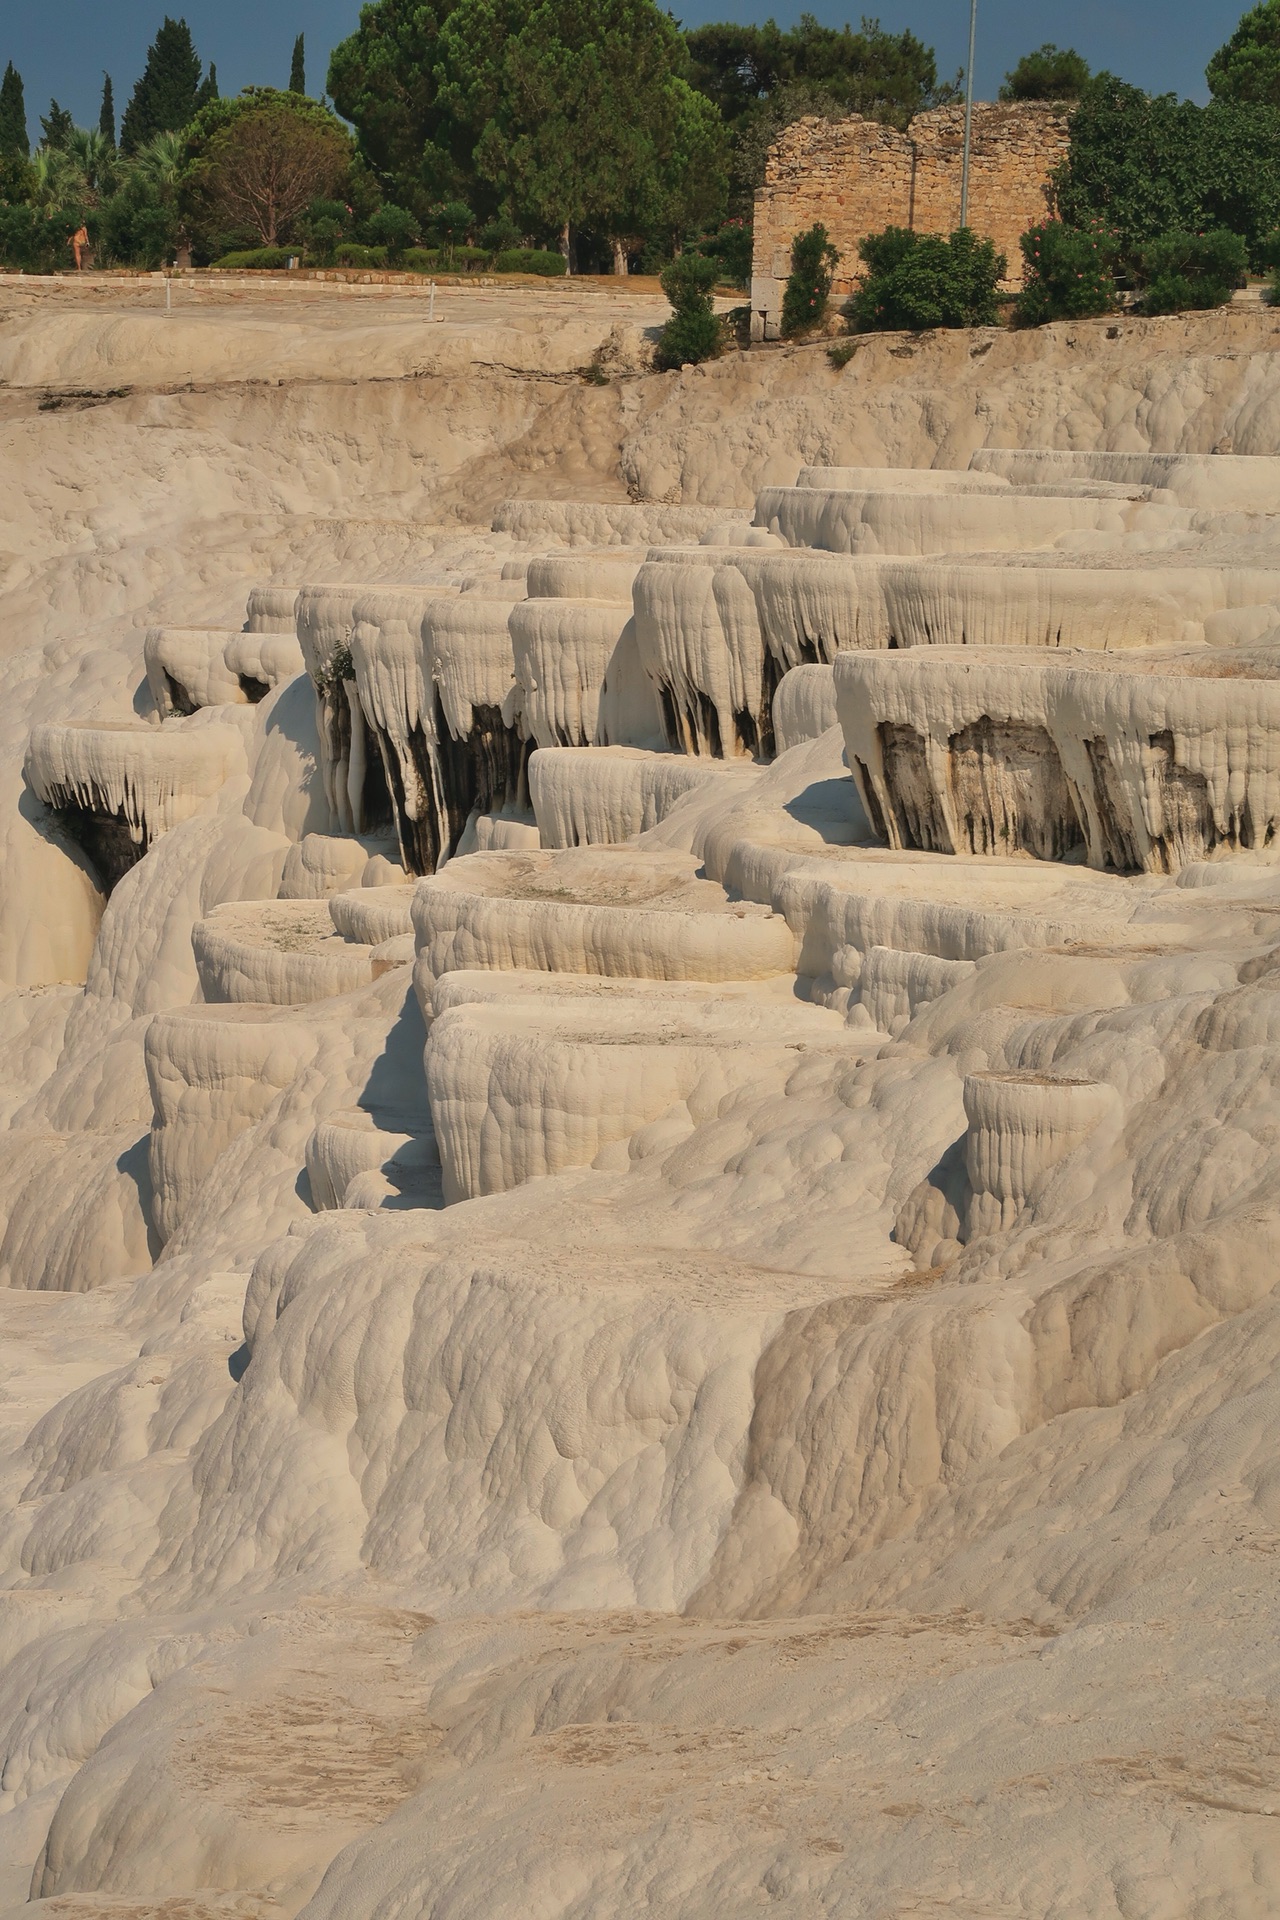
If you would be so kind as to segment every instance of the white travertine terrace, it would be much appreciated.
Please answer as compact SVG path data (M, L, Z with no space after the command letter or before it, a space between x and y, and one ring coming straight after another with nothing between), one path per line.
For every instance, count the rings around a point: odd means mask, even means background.
M508 621L515 677L519 687L522 730L538 747L585 747L610 744L601 727L601 695L622 648L634 648L631 602L541 597L512 608ZM644 713L636 724L642 729L650 716ZM627 731L634 738L636 723Z
M846 655L835 663L837 702L851 767L868 812L892 846L955 854L1028 854L1058 860L1083 847L1092 866L1171 873L1219 848L1267 848L1280 825L1280 664L1275 655L1251 653L1125 654L1104 671L1095 654L1012 660L995 651L936 649L886 664L886 657Z
M244 629L246 633L295 635L297 588L290 586L262 585L252 588L248 596Z
M673 751L719 759L771 753L771 679L766 670L766 653L753 595L730 547L700 546L686 549L655 549L637 575L633 591L636 641L641 665L659 694L666 741Z
M175 719L158 728L125 721L93 725L46 723L32 730L24 769L29 786L44 803L70 819L73 830L110 886L164 833L214 806L226 783L246 770L244 738L236 726Z
M528 764L529 793L543 847L554 849L623 842L659 824L687 792L750 771L739 762L719 761L621 746L584 749L541 748L532 754Z
M595 504L532 499L505 501L494 517L494 529L525 543L561 542L570 547L645 547L657 543L699 540L711 529L733 523L745 530L751 518L747 510L654 504Z
M777 749L780 754L806 741L818 739L837 724L834 676L830 666L815 663L797 665L784 674L774 694L772 712L773 731Z
M145 1030L146 1076L154 1112L149 1143L153 1226L163 1242L174 1235L193 1197L230 1143L262 1117L280 1093L294 1082L315 1050L315 1035L303 1021L271 1017L277 1010L243 1004L178 1009L155 1016Z
M508 374L470 325L403 326L406 377L138 394L3 424L32 495L11 493L14 627L40 639L0 664L0 966L0 1265L6 1303L0 1422L0 1880L53 1915L270 1914L282 1920L719 1920L719 1915L1008 1914L1023 1920L1261 1920L1280 1909L1275 1721L1274 1436L1280 1417L1280 460L1280 367L1267 321L1238 305L1212 316L863 344L846 373L808 346L595 387ZM82 440L85 473L124 475L90 510L120 555L64 538L65 443L45 475L34 433ZM101 338L234 354L244 327L178 311L136 310ZM191 532L160 419L208 423ZM540 296L561 345L609 295L568 281ZM538 470L593 499L490 503ZM215 472L228 412L257 424ZM117 885L103 906L79 849Z
M1213 510L1275 513L1280 505L1280 459L1273 456L1130 451L982 448L971 456L973 473L1021 486L1095 480L1164 489L1183 506Z
M782 1073L824 1044L853 1055L858 1045L834 1015L794 1002L790 1010L772 999L757 1007L742 999L720 1008L707 996L683 1010L678 1002L622 997L583 1000L557 996L543 1002L530 998L517 1007L469 1002L440 1013L432 1023L426 1050L426 1069L446 1204L503 1191L571 1167L599 1164L607 1150L629 1140L637 1157L659 1149L644 1131L660 1122L666 1148L717 1113L730 1095L764 1073Z
M733 902L715 882L699 877L697 859L679 854L636 855L627 850L584 848L565 852L480 854L456 861L418 886L411 911L419 956L430 979L455 969L491 968L574 973L661 980L766 979L787 971L794 965L795 940L785 920L765 906Z
M965 1162L971 1191L965 1231L969 1238L1010 1228L1056 1164L1082 1145L1107 1116L1117 1112L1120 1105L1115 1089L1107 1083L1031 1072L992 1072L967 1075L962 1092L968 1126L965 1138Z
M528 598L605 600L630 606L634 580L647 555L647 546L628 551L611 548L585 552L580 549L558 550L535 556L528 563L526 585Z
M306 1166L313 1204L318 1211L436 1204L441 1197L440 1159L428 1114L407 1115L356 1108L332 1113L318 1125L306 1144Z
M191 714L205 707L246 703L248 698L237 672L230 667L225 656L228 644L239 637L221 629L155 627L147 630L144 642L144 664L152 696L161 719Z
M864 490L811 487L765 487L757 497L756 524L780 536L789 546L816 548L842 554L919 554L1052 548L1069 535L1088 534L1117 536L1133 531L1170 532L1188 524L1187 516L1175 507L1056 493L895 492L888 487Z
M192 944L203 997L206 1002L299 1005L355 990L372 980L370 946L348 940L335 927L327 899L225 904L192 928Z
M256 702L305 671L302 653L291 624L288 633L270 629L249 629L229 637L223 651L225 666L236 679L245 698Z

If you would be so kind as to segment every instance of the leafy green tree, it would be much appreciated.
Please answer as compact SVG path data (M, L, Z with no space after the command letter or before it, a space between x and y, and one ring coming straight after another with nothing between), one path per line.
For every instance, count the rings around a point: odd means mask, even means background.
M939 90L934 53L908 31L896 35L884 31L876 20L863 18L859 31L822 26L811 13L804 13L794 28L783 32L771 18L761 27L722 23L696 28L688 34L692 84L714 101L732 128L790 87L802 86L810 96L823 96L834 111L856 112L903 127L918 112L953 94L951 86Z
M362 7L358 30L332 50L326 84L337 111L356 127L362 156L391 189L394 198L424 218L429 205L454 189L468 190L472 175L470 157L475 135L466 129L457 155L440 142L442 111L439 104L438 46L441 29L451 8L448 0L374 0Z
M174 20L166 15L150 48L143 74L136 84L122 120L120 144L125 154L133 154L161 131L180 131L195 118L202 68L185 19Z
M206 75L197 92L196 99L197 113L220 98L217 76L216 64L211 62Z
M1142 248L1165 234L1227 229L1241 236L1255 262L1265 237L1280 224L1280 107L1214 100L1205 109L1170 95L1151 97L1105 73L1092 79L1070 121L1070 152L1053 180L1057 214L1068 226L1083 227L1099 221L1118 236L1121 263L1131 274L1138 271Z
M826 227L819 223L793 239L791 254L791 272L784 288L781 322L782 337L791 338L821 324L827 316L834 271L840 256L829 238Z
M112 81L109 74L104 72L102 98L98 126L98 130L103 139L113 148L116 143L116 127Z
M1072 101L1080 98L1090 78L1090 68L1082 56L1072 48L1060 49L1050 41L1022 58L1005 76L999 92L1001 101Z
M1083 317L1112 311L1117 304L1114 271L1117 248L1116 238L1098 224L1084 229L1069 228L1060 221L1049 220L1034 226L1019 239L1024 261L1023 287L1014 312L1019 325L1039 325L1054 320Z
M30 145L26 117L23 83L13 63L8 61L0 85L0 157L26 159L30 151Z
M347 180L355 154L350 134L329 108L295 93L252 87L233 99L221 99L204 108L190 129L186 145L187 163L181 181L183 207L195 229L207 233L250 232L263 247L287 241L303 213L315 201L329 199Z
M562 251L569 253L573 228L590 226L610 237L615 271L625 271L627 244L691 202L698 190L693 175L704 156L709 124L682 76L685 49L673 21L650 0L546 0L532 8L500 47L500 60L473 57L485 43L477 16L492 16L493 0L459 0L441 36L450 74L446 97L458 115L490 109L473 151L476 170L504 200L528 212L537 224L560 230Z
M673 308L673 314L660 335L656 352L656 364L660 369L671 370L690 363L696 364L716 356L723 347L723 327L714 312L712 292L717 276L716 262L692 253L685 253L670 263L659 276L662 289Z
M685 233L715 226L724 214L728 190L728 142L720 115L713 103L677 75L670 82L669 96L673 111L670 142L659 162L656 200L652 223L669 237L674 253Z
M72 114L60 106L56 99L51 99L48 114L40 118L42 133L41 146L46 149L65 150L74 129L74 120Z
M749 216L753 191L763 180L767 149L785 128L806 114L835 119L856 112L903 129L917 112L959 98L958 81L939 83L934 52L908 31L891 35L875 19L863 19L859 30L827 28L805 13L795 27L784 32L771 18L762 26L717 23L695 29L686 36L691 59L690 82L720 108L730 139L730 204L735 212Z
M1211 58L1206 69L1206 78L1211 95L1219 101L1280 106L1280 0L1262 0L1260 4L1244 14L1232 36Z
M843 310L851 331L900 330L919 331L936 327L953 328L995 325L998 319L997 291L1008 264L989 239L980 239L969 229L957 229L948 239L893 227L860 241L859 253L869 273Z
M305 34L299 33L295 40L292 52L289 91L302 95L306 95L305 66Z

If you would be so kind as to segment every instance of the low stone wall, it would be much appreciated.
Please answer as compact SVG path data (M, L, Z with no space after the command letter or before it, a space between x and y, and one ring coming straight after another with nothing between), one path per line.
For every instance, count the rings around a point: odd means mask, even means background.
M765 182L755 195L752 285L753 339L776 337L793 237L818 222L824 224L841 256L834 290L843 299L861 276L857 244L866 235L896 224L925 233L948 234L959 224L965 111L958 104L916 116L905 133L856 115L835 122L807 116L785 129L768 153ZM1021 285L1020 235L1049 212L1049 177L1068 152L1067 109L1046 103L974 104L971 142L968 223L1007 256L1007 287Z

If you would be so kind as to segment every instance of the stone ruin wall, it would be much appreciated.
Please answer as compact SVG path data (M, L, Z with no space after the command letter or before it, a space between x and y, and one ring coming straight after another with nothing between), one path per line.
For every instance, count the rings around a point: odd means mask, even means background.
M818 222L824 224L841 256L835 279L836 297L845 298L859 276L858 242L866 235L896 224L926 233L947 234L959 225L964 111L958 104L917 115L905 133L857 115L835 122L807 116L785 129L769 151L764 185L755 194L752 284L753 337L776 337L793 237ZM1009 288L1021 285L1020 235L1049 212L1049 177L1068 152L1067 111L1055 105L1025 104L974 104L971 144L968 223L1007 256Z

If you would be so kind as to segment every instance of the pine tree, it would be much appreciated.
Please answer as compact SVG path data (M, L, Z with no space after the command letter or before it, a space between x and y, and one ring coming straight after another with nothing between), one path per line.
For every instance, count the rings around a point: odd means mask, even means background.
M167 14L150 48L144 72L136 84L122 120L120 142L122 150L130 155L146 144L159 132L183 130L195 115L202 68L185 19L174 21Z
M196 98L197 111L203 108L220 97L217 79L216 64L211 62L206 77L199 87Z
M51 99L48 114L40 118L42 133L41 147L47 150L66 150L74 125L73 115L60 106L56 99Z
M300 33L294 43L292 55L289 92L306 95L304 34Z
M6 66L0 86L0 157L26 159L30 151L27 127L23 84L20 76L10 60Z
M116 126L112 82L109 74L104 73L104 81L99 120L99 133L113 148L116 143Z

